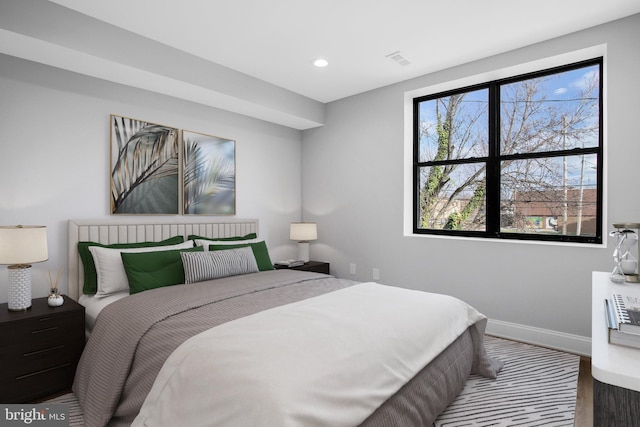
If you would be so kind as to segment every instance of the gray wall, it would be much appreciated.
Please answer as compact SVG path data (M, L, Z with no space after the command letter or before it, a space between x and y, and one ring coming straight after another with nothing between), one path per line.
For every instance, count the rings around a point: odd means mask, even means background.
M329 260L335 274L360 280L372 280L372 268L379 268L381 283L450 294L461 297L491 318L490 327L496 333L588 353L591 327L591 271L612 269L610 241L609 248L426 237L403 236L404 148L404 93L440 84L598 45L606 44L606 159L607 189L606 194L607 234L613 222L640 221L638 117L640 54L640 15L525 48L337 101L327 105L325 127L303 131L303 219L317 222L320 239L311 245L311 258ZM356 263L357 275L350 274L350 263Z
M109 114L116 114L236 140L237 218L259 218L261 237L265 238L275 259L295 257L295 246L288 239L288 223L300 220L301 200L300 168L301 138L300 131L189 102L61 70L8 56L0 55L0 184L0 225L29 224L46 225L48 229L49 260L32 267L33 297L46 296L49 286L42 276L48 269L54 273L67 266L67 219L96 219L109 217ZM0 271L0 302L7 301L7 272L3 265ZM67 293L66 270L61 289Z

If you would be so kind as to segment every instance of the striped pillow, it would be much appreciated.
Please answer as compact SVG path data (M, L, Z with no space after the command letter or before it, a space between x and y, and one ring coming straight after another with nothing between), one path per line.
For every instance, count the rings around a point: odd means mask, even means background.
M250 247L232 249L209 252L180 252L185 274L185 282L187 284L201 281L226 277L236 275L251 273L259 271L253 251Z

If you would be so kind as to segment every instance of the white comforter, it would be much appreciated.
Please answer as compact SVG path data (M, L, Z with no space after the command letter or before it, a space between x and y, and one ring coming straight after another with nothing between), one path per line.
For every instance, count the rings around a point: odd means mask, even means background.
M369 283L364 283L316 297L265 311L218 326L189 339L166 360L133 426L140 426L323 426L355 426L362 422L390 396L396 392L470 326L485 317L468 305L453 297Z

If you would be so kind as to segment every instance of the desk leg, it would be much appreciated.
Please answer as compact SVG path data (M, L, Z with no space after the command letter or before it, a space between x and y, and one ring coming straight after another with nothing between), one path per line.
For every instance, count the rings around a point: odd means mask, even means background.
M640 392L619 387L600 382L594 378L593 380L594 418L594 427L640 427Z

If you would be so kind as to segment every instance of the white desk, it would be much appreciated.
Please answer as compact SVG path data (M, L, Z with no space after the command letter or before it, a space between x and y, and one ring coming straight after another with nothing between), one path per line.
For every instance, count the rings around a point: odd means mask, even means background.
M593 272L592 277L592 375L594 379L594 425L619 426L630 426L640 425L640 349L622 346L608 343L608 335L605 315L604 298L610 298L613 293L617 291L635 295L640 297L640 284L616 284L610 281L608 272Z

